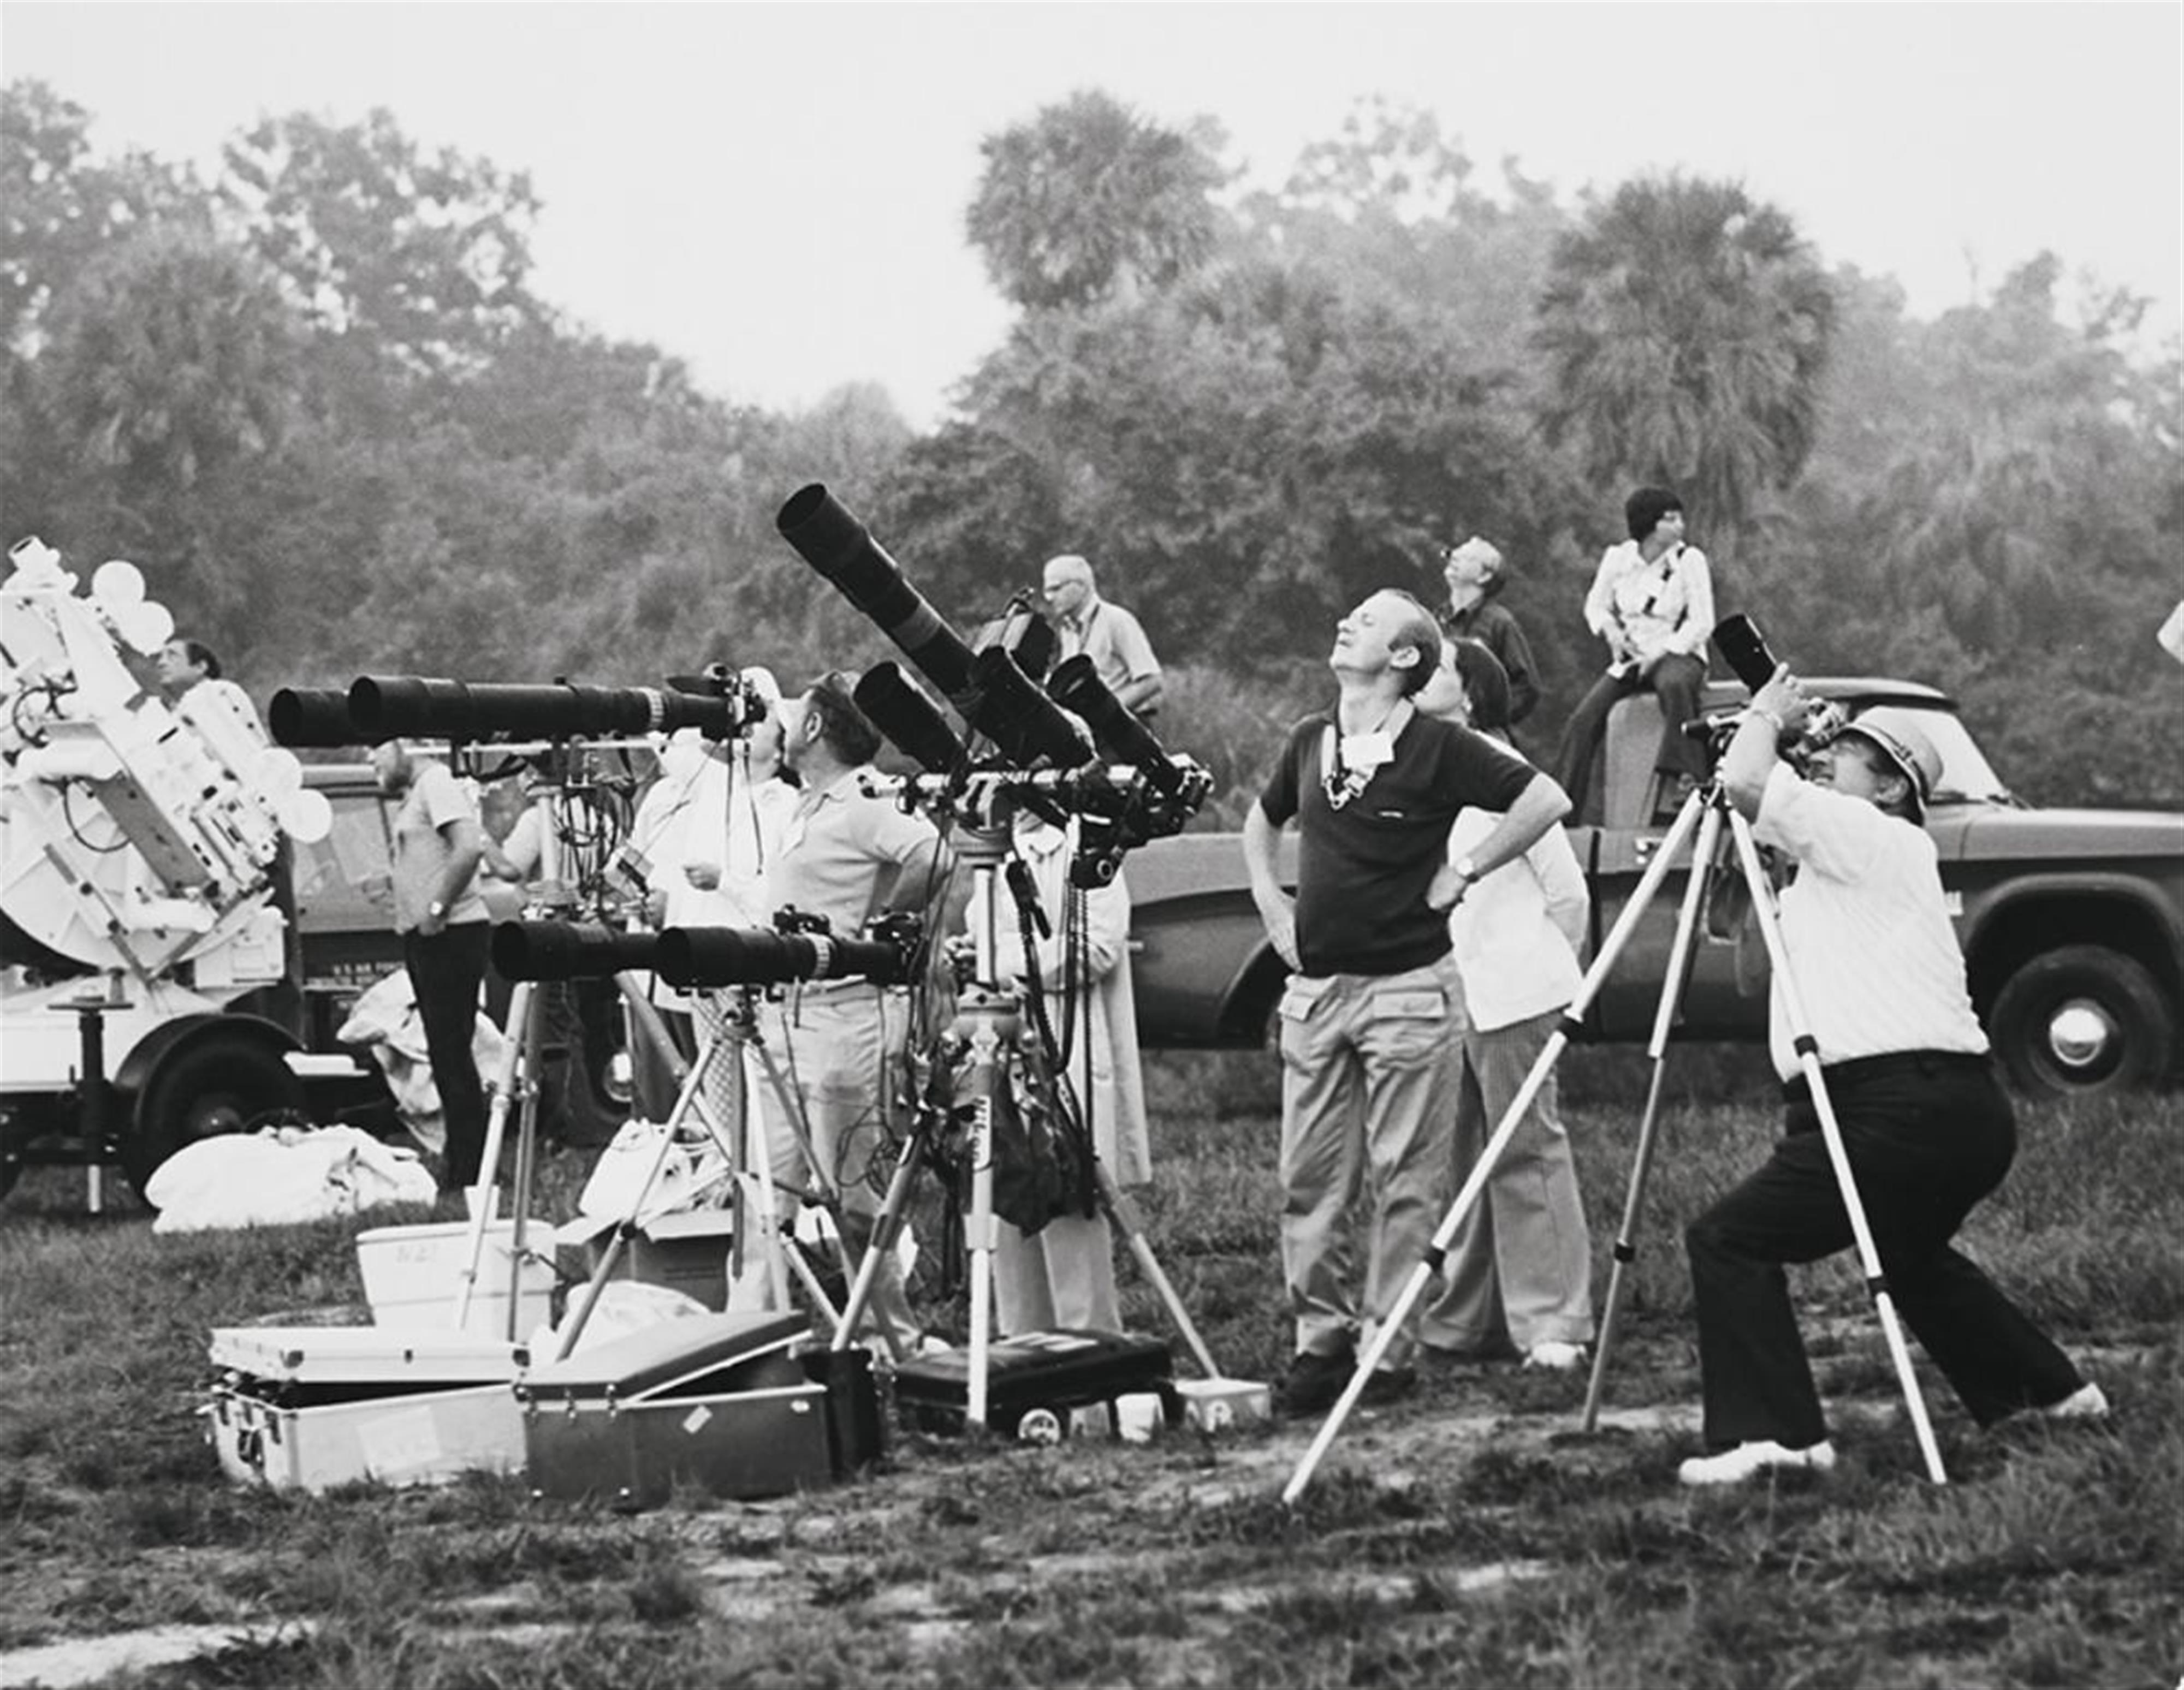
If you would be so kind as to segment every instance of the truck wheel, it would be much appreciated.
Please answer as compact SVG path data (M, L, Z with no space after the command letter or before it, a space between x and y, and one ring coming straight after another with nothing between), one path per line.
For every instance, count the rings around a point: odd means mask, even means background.
M546 1042L561 1047L561 1057L546 1059L542 1082L543 1101L561 1142L573 1148L599 1148L610 1142L631 1115L625 1081L618 1087L619 1068L627 1065L621 1055L621 1001L612 981L584 981L542 985L547 993Z
M125 1172L140 1197L156 1168L181 1148L207 1137L242 1131L258 1117L303 1105L303 1087L273 1048L256 1039L216 1034L183 1045L154 1068L141 1098L133 1127L121 1140L120 1158Z
M2149 971L2133 959L2104 947L2085 945L2064 948L2031 959L2009 978L1995 1000L1990 1034L2011 1080L2020 1089L2037 1095L2084 1098L2141 1088L2156 1084L2169 1070L2173 1037L2170 1012Z

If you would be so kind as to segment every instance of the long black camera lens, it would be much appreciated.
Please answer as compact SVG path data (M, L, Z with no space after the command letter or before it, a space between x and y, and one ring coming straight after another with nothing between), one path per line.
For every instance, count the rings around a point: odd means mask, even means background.
M951 703L961 697L971 685L971 650L943 617L909 584L898 564L873 539L867 529L821 484L812 483L794 494L777 514L777 528L790 546L880 628Z
M544 921L515 921L497 925L490 941L490 955L494 969L505 979L515 981L557 981L612 976L627 970L657 970L661 935L647 931L626 931L596 924Z
M867 670L854 689L853 698L859 709L889 740L933 773L946 773L959 766L967 753L963 742L928 699L909 681L893 662L884 661Z
M284 747L348 747L371 742L372 736L365 734L351 718L347 692L337 690L281 688L272 696L268 710L268 725L275 742Z
M467 683L445 679L364 676L353 682L346 698L349 715L366 737L375 741L403 736L471 740L507 735L548 739L670 732L688 726L716 740L733 737L742 724L738 703L728 698L647 688L546 684Z
M1085 761L1092 749L1078 730L1024 672L1010 653L994 647L976 653L971 666L975 699L968 719L1013 761L1028 766L1043 756L1067 768Z
M1736 676L1755 692L1772 678L1780 664L1764 637L1748 615L1740 613L1718 621L1711 634L1714 645Z
M718 927L675 927L658 935L657 973L668 983L679 988L825 980L861 976L883 985L900 983L905 959L899 948L883 940L834 939L755 929L742 930Z
M1118 762L1137 766L1161 794L1173 797L1185 782L1185 771L1171 759L1156 737L1115 695L1100 678L1090 656L1081 653L1063 662L1050 678L1047 690L1056 703L1084 720L1102 750Z

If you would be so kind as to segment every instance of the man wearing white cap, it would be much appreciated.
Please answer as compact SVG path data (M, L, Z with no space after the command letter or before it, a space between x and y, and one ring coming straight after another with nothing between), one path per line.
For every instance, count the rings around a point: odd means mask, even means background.
M1757 692L1720 764L1730 798L1759 840L1797 860L1797 873L1780 897L1780 931L1808 1026L1791 1024L1778 976L1770 1005L1770 1043L1786 1097L1785 1133L1768 1163L1691 1224L1685 1234L1698 1326L1708 1454L1681 1464L1685 1485L1733 1483L1780 1468L1827 1470L1836 1460L1789 1298L1783 1264L1816 1261L1851 1246L1852 1230L1792 1040L1811 1037L1892 1297L1908 1326L1981 1426L2030 1409L2063 1420L2104 1416L2105 1397L1950 1240L1975 1204L2000 1185L2015 1153L2014 1119L1968 995L1963 959L1947 911L1935 844L1920 823L1941 774L1941 760L1909 710L1871 707L1814 755L1810 779L1801 779L1777 754L1780 738L1802 732L1811 704L1786 669Z

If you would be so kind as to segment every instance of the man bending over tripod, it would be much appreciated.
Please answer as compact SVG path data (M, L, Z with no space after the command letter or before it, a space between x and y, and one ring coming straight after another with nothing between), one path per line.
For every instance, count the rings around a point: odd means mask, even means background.
M1296 973L1283 998L1282 1253L1298 1352L1278 1400L1283 1413L1305 1415L1332 1406L1349 1379L1360 1322L1384 1319L1429 1243L1448 1188L1457 1099L1459 990L1447 914L1472 883L1517 858L1569 808L1562 789L1518 757L1467 728L1418 714L1412 699L1439 666L1442 642L1434 615L1409 593L1382 589L1341 619L1329 662L1340 690L1335 709L1299 722L1244 829L1243 845L1255 900L1274 948ZM1411 1387L1412 1331L1391 1343L1361 1400L1390 1401ZM1468 855L1448 861L1446 842L1457 813L1468 805L1503 814ZM1369 1179L1378 1199L1368 1228L1362 1297L1351 1282L1355 1215ZM1298 891L1284 892L1275 863L1279 829L1294 816L1300 825Z
M2014 1121L1967 993L1963 961L1947 912L1934 844L1920 823L1941 761L1907 711L1870 709L1814 753L1809 781L1779 760L1779 739L1802 730L1809 704L1795 679L1780 669L1755 695L1721 762L1728 796L1760 841L1796 859L1799 872L1779 900L1782 938L1891 1298L1974 1418L1984 1426L2026 1408L2067 1419L2102 1417L2106 1399L1950 1240L1975 1204L1999 1185L2014 1155ZM1776 1467L1829 1469L1835 1458L1788 1295L1783 1263L1816 1261L1852 1244L1852 1226L1796 1052L1780 977L1770 1001L1771 1053L1786 1084L1785 1134L1768 1163L1692 1223L1685 1233L1699 1327L1708 1454L1681 1464L1684 1484L1732 1483Z

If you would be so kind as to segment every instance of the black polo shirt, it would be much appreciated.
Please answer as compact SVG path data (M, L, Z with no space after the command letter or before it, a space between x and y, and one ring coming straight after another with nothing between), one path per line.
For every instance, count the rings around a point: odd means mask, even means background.
M1377 770L1359 794L1340 809L1330 802L1323 781L1322 744L1332 718L1318 713L1296 724L1258 802L1278 828L1295 816L1300 826L1297 937L1303 973L1390 975L1431 964L1451 948L1446 914L1429 908L1425 897L1435 874L1446 860L1449 826L1462 808L1507 811L1537 771L1509 748L1453 723L1412 714L1396 739L1391 760Z

